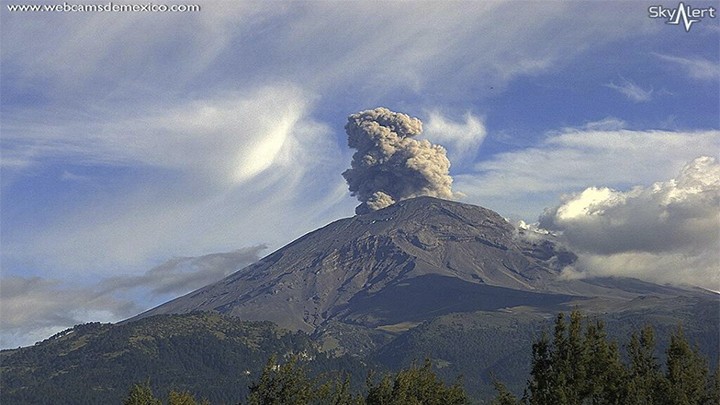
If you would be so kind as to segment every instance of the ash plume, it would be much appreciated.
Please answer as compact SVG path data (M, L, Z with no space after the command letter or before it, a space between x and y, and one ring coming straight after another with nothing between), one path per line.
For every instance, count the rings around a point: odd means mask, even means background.
M450 163L442 146L432 144L426 140L417 140L412 138L422 132L422 123L419 119L381 107L350 115L345 128L348 138L348 145L356 151L353 156L350 169L342 173L348 184L351 194L357 197L361 203L356 209L357 215L384 208L401 200L421 196L432 196L442 198L452 198L453 194L451 190L452 179L449 173Z

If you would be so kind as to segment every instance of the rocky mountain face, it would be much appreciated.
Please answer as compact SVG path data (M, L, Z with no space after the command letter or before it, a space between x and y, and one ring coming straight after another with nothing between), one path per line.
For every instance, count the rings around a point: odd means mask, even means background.
M623 348L632 332L649 324L657 331L659 347L668 347L662 340L682 325L686 337L698 346L713 364L717 364L720 335L720 295L701 290L663 286L632 279L608 278L569 280L559 276L562 269L576 260L576 256L559 245L552 236L516 229L497 213L480 207L423 196L400 202L378 211L339 220L308 234L222 280L164 304L117 325L77 327L29 348L0 352L3 403L40 403L38 393L52 392L70 396L68 403L100 403L79 398L99 398L116 403L130 381L161 380L160 389L188 389L224 401L239 397L238 380L227 371L243 363L252 376L271 354L284 355L299 351L313 353L311 362L318 370L333 369L360 374L359 382L367 369L396 369L426 358L431 359L441 377L451 381L462 374L468 392L483 403L494 395L491 375L505 381L510 389L521 394L529 371L532 342L544 331L548 332L557 313L577 309L606 323L608 334ZM81 388L78 381L91 381L93 375L107 376ZM35 376L40 364L48 364L42 378ZM249 383L248 377L241 377L240 385Z
M139 316L198 311L215 311L250 320L271 320L282 327L312 332L330 321L352 319L354 323L379 325L382 321L381 310L398 312L387 316L389 322L409 317L424 318L412 312L428 312L447 305L475 309L521 304L528 300L546 299L552 301L564 300L551 286L559 270L576 259L572 253L560 250L548 239L532 243L520 237L514 227L497 213L480 207L428 197L421 197L400 202L383 210L339 220L304 236L255 263L220 281L153 309Z
M481 207L428 197L421 197L402 201L381 210L336 221L302 237L253 264L219 281L139 315L136 319L159 314L179 314L197 311L213 311L249 320L269 320L282 327L314 334L328 349L358 354L371 351L418 324L452 313L529 310L548 315L577 307L589 312L605 313L640 309L650 301L638 301L642 297L661 300L680 296L697 298L708 295L702 292L666 287L634 280L601 279L589 280L565 280L559 277L560 270L576 260L575 255L556 244L550 235L528 235L516 229L497 213Z

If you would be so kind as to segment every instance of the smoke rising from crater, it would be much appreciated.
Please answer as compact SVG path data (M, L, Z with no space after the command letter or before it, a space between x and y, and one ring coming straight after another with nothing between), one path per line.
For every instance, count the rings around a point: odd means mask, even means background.
M432 196L442 198L453 198L451 189L452 179L449 173L450 163L442 146L432 144L426 140L417 140L412 138L422 132L422 123L419 119L381 107L350 115L345 129L348 136L348 145L356 151L353 156L350 169L342 173L348 184L351 194L357 197L361 203L356 209L357 215L384 208L400 200L421 196Z

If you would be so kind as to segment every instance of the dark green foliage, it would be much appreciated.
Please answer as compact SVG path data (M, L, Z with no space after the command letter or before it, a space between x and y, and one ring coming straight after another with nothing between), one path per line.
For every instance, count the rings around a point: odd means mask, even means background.
M469 395L475 398L491 399L494 392L490 374L503 381L511 392L522 391L525 384L525 377L530 371L529 346L545 323L544 319L533 314L479 313L471 314L454 314L421 324L400 336L380 350L373 359L392 370L398 370L409 366L415 359L428 357L436 366L435 373L445 381L452 381L457 375L462 375L464 384Z
M294 404L300 405L317 404L343 405L348 404L362 404L362 398L352 395L350 391L350 378L346 377L342 381L339 377L329 378L325 376L313 378L308 377L307 364L304 360L307 356L299 355L290 356L288 360L282 364L278 363L277 356L273 355L268 361L263 371L259 381L251 385L247 405L271 405Z
M284 364L278 364L275 356L271 356L264 369L258 383L254 384L250 387L250 394L247 401L249 405L269 405L292 404L302 405L309 404L314 398L315 393L313 383L307 376L304 368L298 362L298 358L294 356Z
M720 364L718 364L715 369L715 371L709 382L708 387L708 397L706 401L708 405L715 404L720 404Z
M394 375L386 375L377 383L369 382L368 393L366 399L368 405L412 404L441 405L468 404L469 400L459 382L449 386L439 379L432 370L431 362L427 359L421 368L413 364L410 368L401 371Z
M135 384L131 389L127 397L122 404L126 405L162 405L162 401L161 401L155 397L150 386L149 382L143 384Z
M674 405L681 405L702 404L712 394L706 390L708 383L708 373L707 362L699 353L698 348L692 348L684 336L683 332L680 327L677 332L671 336L671 341L667 353L666 394L668 402Z
M564 314L560 313L556 319L552 342L545 334L532 345L532 366L523 403L534 405L618 404L639 405L716 405L720 399L720 384L717 373L710 378L706 361L697 348L692 348L680 328L672 334L667 352L666 374L662 372L655 356L655 336L652 327L645 327L638 333L633 333L627 348L628 365L621 362L617 344L608 340L603 321L589 321L575 310L567 323ZM492 404L509 405L518 403L503 384L495 383L497 395Z
M336 377L331 379L322 385L319 389L319 397L323 399L322 403L333 405L360 405L364 404L364 397L357 395L353 395L351 388L351 378L347 376L343 379Z
M252 385L247 401L247 405L316 404L347 405L353 404L386 405L417 404L436 405L462 405L470 403L459 381L449 387L433 373L431 363L427 360L422 367L412 366L397 373L386 375L374 383L372 377L368 377L366 397L354 396L350 391L350 379L332 378L326 381L321 378L310 379L307 375L306 370L301 358L293 355L285 364L278 364L276 356L271 356L258 382Z
M518 400L508 389L502 382L495 380L493 383L495 389L497 393L497 397L492 400L491 405L520 405L520 402Z
M199 403L196 400L194 395L187 391L180 392L172 390L168 395L168 405L210 405L209 401L204 400Z
M367 371L358 361L347 357L331 358L316 352L314 344L305 333L286 331L268 322L247 322L213 313L196 313L184 315L162 315L120 325L97 324L81 325L36 345L2 354L2 389L0 393L0 403L21 403L44 404L70 403L75 404L122 403L132 384L151 378L156 397L165 400L171 390L191 393L200 398L206 398L213 403L236 403L246 397L251 382L259 376L268 357L273 353L296 353L306 351L313 354L312 372L316 374L327 370L344 369L361 381Z
M284 330L268 322L244 322L232 317L209 313L158 316L116 325L93 323L72 328L32 347L0 351L0 403L72 404L122 403L133 384L151 379L154 393L160 400L181 404L206 398L213 404L236 403L247 398L252 381L258 381L269 356L276 352L283 363L293 353L308 353L309 359L300 362L322 403L343 404L360 402L368 369L399 371L408 368L414 358L426 357L432 360L438 381L450 382L462 374L467 394L487 404L492 397L493 374L505 383L494 403L508 405L526 388L525 403L572 403L673 404L690 403L698 398L699 386L703 387L702 404L720 404L720 383L715 372L708 378L707 364L717 363L717 320L712 315L718 308L707 306L708 315L689 311L682 335L674 332L680 316L670 312L648 318L635 314L621 313L606 315L607 324L573 315L559 317L562 321L543 338L538 338L537 331L547 324L542 315L528 312L449 314L422 323L409 330L386 333L380 327L372 333L385 333L388 338L368 347L361 357L347 356L331 357L321 352L307 334ZM619 354L618 346L607 336L629 336L626 353ZM686 361L699 351L686 341L700 344L710 361ZM353 329L341 331L347 335L363 329L355 324ZM675 365L671 374L666 366L668 357ZM386 381L386 387L395 385L395 375ZM639 328L651 321L656 330ZM706 375L705 381L700 385L698 375ZM700 374L690 364L700 364ZM673 388L684 393L670 395Z
M655 338L653 328L647 325L639 333L633 333L628 346L628 355L630 363L628 368L628 380L626 388L626 400L628 404L634 404L638 405L660 403L663 397L662 391L656 388L663 386L663 376L660 370L660 366L655 355Z
M135 384L130 390L123 403L125 405L161 405L163 404L161 400L155 397L150 386L149 382L142 384ZM209 401L203 401L199 404L191 393L186 391L180 392L172 390L168 395L167 405L209 405Z

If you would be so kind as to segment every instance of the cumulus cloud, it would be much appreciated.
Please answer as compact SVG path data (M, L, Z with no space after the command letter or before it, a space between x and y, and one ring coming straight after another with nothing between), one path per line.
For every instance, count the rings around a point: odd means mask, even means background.
M635 83L629 80L622 78L619 84L612 82L605 85L607 87L617 91L622 94L630 100L637 103L650 101L652 99L653 89L646 90L641 87Z
M417 100L418 110L439 103L455 104L495 96L486 91L491 85L500 90L516 78L554 71L590 49L658 30L651 20L639 25L637 15L600 4L553 2L537 7L517 7L516 2L485 2L470 8L456 2L434 2L415 8L401 2L384 3L382 12L356 1L342 7L320 2L204 2L201 13L154 15L138 13L111 16L106 14L1 13L3 82L2 134L3 204L4 208L2 257L4 270L47 276L90 279L122 272L144 278L147 265L177 255L187 256L263 242L274 248L351 211L353 204L339 175L349 159L337 146L331 130L314 118L331 109L350 111L381 99L394 103ZM474 203L494 202L498 208L524 207L535 215L547 203L535 193L518 191L533 175L507 155L493 162L516 165L504 173L485 166L464 181L464 191L473 191ZM598 163L579 164L580 172L559 164L535 165L536 177L551 187L549 194L561 189L547 172L577 173L571 188L584 183L591 173L616 172L617 160L605 167ZM647 167L674 167L676 154L670 159L640 159L632 174L641 178ZM574 150L575 146L541 145L542 158L567 162L576 155L553 154L548 149ZM685 144L689 153L709 145L704 134ZM606 148L597 160L625 152ZM473 129L473 120L444 122ZM314 96L321 94L326 107L315 109ZM457 156L457 141L444 141L451 147L450 156ZM378 205L388 204L389 194L377 194ZM510 203L498 197L507 192ZM662 145L651 141L648 150Z
M448 154L451 161L455 164L474 158L487 133L483 120L468 112L464 117L464 122L457 122L449 120L437 111L430 112L426 123L424 126L424 137L436 142L443 144L448 150Z
M404 114L393 112L385 108L377 108L350 115L345 127L348 137L348 146L357 150L352 157L351 168L342 173L352 194L362 202L356 209L356 213L360 214L384 208L398 201L419 196L431 196L443 198L452 198L452 179L449 174L450 163L446 156L446 150L441 146L432 144L426 140L417 140L412 138L422 133L422 121Z
M465 200L492 208L505 215L527 220L534 218L547 207L556 205L559 195L575 192L593 184L598 184L619 189L639 184L649 184L660 178L672 178L685 163L712 150L719 149L720 131L714 130L680 131L640 130L625 129L622 121L610 118L576 128L568 128L547 133L546 138L535 146L497 154L487 160L479 162L472 171L454 175L455 189L467 195Z
M717 251L720 241L720 165L714 157L703 156L695 159L683 167L677 177L664 182L657 182L648 187L638 186L625 192L605 187L592 187L568 197L559 205L547 210L540 218L540 228L561 232L572 248L582 254L577 268L586 275L607 275L634 276L658 281L693 284L716 290L720 289L720 257Z

